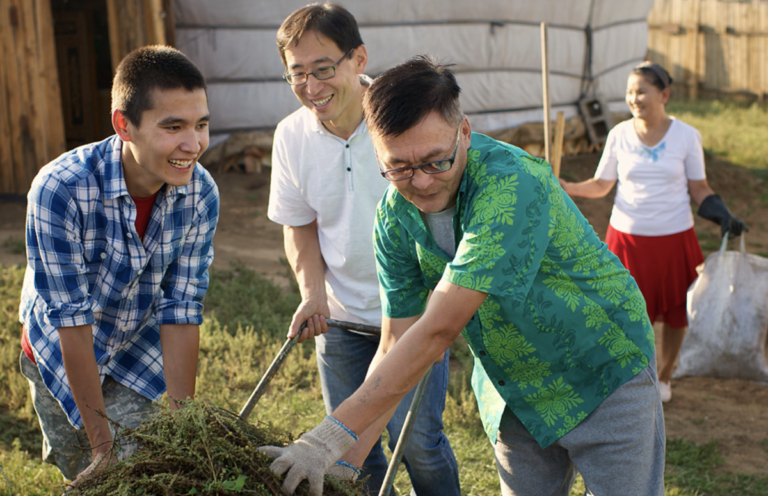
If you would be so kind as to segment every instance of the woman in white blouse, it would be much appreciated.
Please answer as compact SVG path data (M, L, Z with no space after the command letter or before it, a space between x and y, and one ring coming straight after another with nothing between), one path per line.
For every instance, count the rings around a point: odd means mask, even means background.
M670 378L687 328L686 291L697 276L695 267L704 261L696 235L690 205L691 196L699 206L698 215L719 224L723 235L736 236L748 229L743 221L731 215L723 202L707 184L700 133L694 128L666 114L665 106L670 97L671 76L660 65L646 62L634 68L628 79L626 101L634 117L617 125L610 132L594 178L578 183L560 181L563 188L570 196L596 198L605 196L618 181L618 186L606 239L609 249L619 257L636 280L646 300L650 320L663 322L662 345L658 376L662 401L671 399Z

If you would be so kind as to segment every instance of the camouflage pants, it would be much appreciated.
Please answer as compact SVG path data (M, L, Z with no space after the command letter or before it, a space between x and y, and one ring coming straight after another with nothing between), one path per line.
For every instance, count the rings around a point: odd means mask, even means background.
M67 479L74 480L80 472L89 466L92 460L89 441L84 427L77 429L71 425L57 400L53 398L43 381L37 366L22 352L20 359L20 368L23 375L28 379L31 394L43 436L42 456L45 462L56 466ZM136 392L116 382L111 376L107 376L102 385L102 390L107 416L125 428L136 428L149 416L159 410L159 406ZM123 442L119 455L121 459L126 458L136 449L135 445ZM110 425L114 439L115 434L114 427Z

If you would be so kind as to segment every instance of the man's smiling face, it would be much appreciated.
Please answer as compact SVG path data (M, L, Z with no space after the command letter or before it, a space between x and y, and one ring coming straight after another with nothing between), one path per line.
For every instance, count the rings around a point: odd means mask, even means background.
M420 170L416 170L411 178L392 182L394 186L405 199L412 203L421 211L429 214L441 212L455 205L462 176L467 164L467 153L471 140L471 126L465 116L459 124L446 122L438 112L432 112L414 126L398 136L382 137L374 133L371 136L382 171L386 170L419 165L431 161L450 158L453 150L457 150L450 170L430 175Z
M302 104L314 113L317 119L330 127L342 128L351 125L356 126L361 117L361 105L362 89L359 77L364 71L367 61L367 53L362 45L351 51L349 58L343 58L336 68L334 77L321 81L310 74L305 84L292 86L292 90ZM311 72L321 67L334 66L345 54L333 41L316 31L308 31L302 35L300 39L285 50L286 73Z
M141 198L153 195L166 183L172 186L184 186L190 182L196 162L208 146L209 141L207 96L203 89L188 91L183 88L168 90L153 89L151 93L152 107L142 113L140 125L136 126L128 120L117 110L113 116L115 128L123 141L123 164L126 181L129 192L132 196Z

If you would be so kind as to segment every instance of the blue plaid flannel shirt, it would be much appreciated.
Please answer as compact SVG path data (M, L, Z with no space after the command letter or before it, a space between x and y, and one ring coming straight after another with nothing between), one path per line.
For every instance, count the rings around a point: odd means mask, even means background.
M135 229L137 210L127 190L121 159L122 140L114 136L106 140L81 147L66 153L40 170L28 194L26 237L28 262L21 296L20 321L27 326L28 335L42 378L53 396L61 405L72 425L79 428L82 424L64 369L57 328L91 324L93 329L94 351L102 382L106 375L152 400L158 400L166 390L158 326L165 324L198 324L202 322L203 299L208 286L208 269L213 259L213 238L219 214L219 193L212 176L198 163L190 183L183 187L166 186L160 190L142 243Z

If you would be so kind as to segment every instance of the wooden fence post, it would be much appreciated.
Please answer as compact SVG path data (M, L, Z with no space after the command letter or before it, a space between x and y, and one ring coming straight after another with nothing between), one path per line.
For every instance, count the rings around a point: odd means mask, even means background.
M692 18L689 24L688 43L688 48L690 63L690 76L688 82L690 100L697 100L698 96L699 76L700 67L699 60L699 54L701 15L701 0L693 0L692 5Z
M551 147L552 143L551 124L551 108L549 88L549 73L547 47L547 24L542 21L541 26L542 65L543 95L543 117L544 131L545 153L545 160L551 164Z

